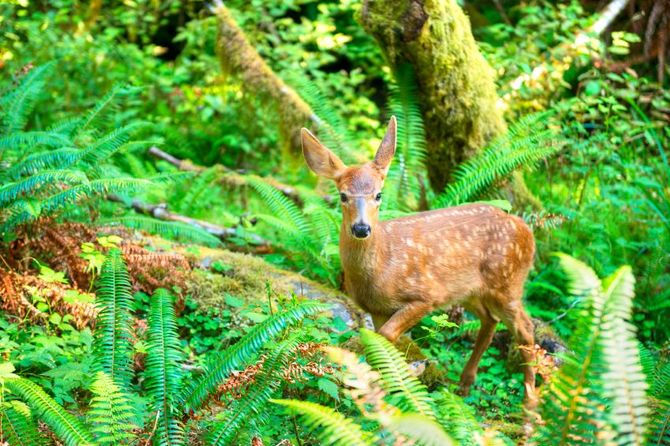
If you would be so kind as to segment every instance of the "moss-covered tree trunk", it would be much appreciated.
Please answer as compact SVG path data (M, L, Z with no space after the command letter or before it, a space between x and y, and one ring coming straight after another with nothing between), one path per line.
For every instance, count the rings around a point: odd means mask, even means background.
M436 190L443 190L454 167L475 153L494 137L504 133L506 128L501 111L497 106L498 97L495 88L493 71L481 54L472 35L469 20L455 0L364 0L359 18L366 30L378 40L392 66L409 62L414 68L419 89L428 145L428 165L430 181Z

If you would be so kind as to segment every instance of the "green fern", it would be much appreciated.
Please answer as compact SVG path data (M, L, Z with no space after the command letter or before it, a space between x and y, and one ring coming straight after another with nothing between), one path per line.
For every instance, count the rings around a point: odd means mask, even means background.
M37 191L47 186L53 187L57 184L71 184L87 183L88 179L83 171L69 170L59 169L61 170L43 170L36 174L19 181L5 185L0 188L0 207L4 207L14 201Z
M538 442L551 445L597 444L599 438L607 432L613 436L619 444L641 444L642 428L646 415L644 390L646 386L633 330L626 320L630 315L633 279L628 267L622 268L605 281L604 286L589 266L561 253L559 259L570 282L570 291L582 300L581 313L571 344L573 353L564 357L564 364L551 381L548 393L542 404L541 410L544 419L553 421L541 427L538 432ZM605 412L601 407L610 407Z
M312 402L280 399L276 399L271 402L287 407L299 415L303 423L310 431L314 431L322 444L328 446L371 446L375 445L377 440L371 433L364 431L362 427L354 421L346 417L332 409Z
M418 445L427 446L448 446L458 444L442 429L443 428L432 419L422 415L414 413L409 413L397 416L392 419L388 427L393 432L399 433L416 441Z
M154 444L176 445L184 445L186 441L182 425L176 416L179 412L176 402L181 383L181 364L182 358L177 330L176 318L171 297L165 289L157 289L152 296L148 318L148 351L146 361L146 389L151 402L152 410L157 413L157 427Z
M43 89L47 75L51 72L54 64L49 63L34 68L24 75L19 84L16 88L0 100L0 108L2 111L2 121L4 125L3 133L7 135L23 129L27 122L29 116L36 104L38 98Z
M195 410L199 408L220 383L224 381L233 370L246 363L254 357L266 343L273 339L286 328L299 322L307 316L329 309L328 305L315 301L305 301L273 315L255 326L237 343L220 354L206 368L204 375L196 379L190 388L185 391L182 399L188 409Z
M304 78L294 79L296 85L301 96L310 106L314 112L317 123L318 136L322 142L345 162L363 161L362 156L363 154L355 152L352 148L356 147L355 139L349 131L345 122L326 97L321 92L318 86L313 82L303 77Z
M602 333L602 348L607 371L602 375L604 395L611 407L610 417L614 428L617 433L617 443L624 445L643 445L645 441L645 427L648 415L646 391L646 377L643 372L639 357L638 344L635 333L635 327L629 322L632 317L632 300L634 296L634 277L630 267L624 265L604 282L603 292L606 300L605 309L605 316Z
M250 389L245 393L243 398L233 400L219 419L213 426L206 438L208 444L218 446L230 445L242 427L249 424L250 420L260 418L264 410L264 406L277 391L283 382L281 372L287 365L290 354L296 347L302 334L298 332L298 336L293 336L273 348L270 355L263 364L263 370L259 376L255 378L254 382Z
M434 398L434 405L436 408L436 415L439 423L448 433L454 439L462 446L474 446L478 444L477 437L483 434L483 432L473 412L473 409L464 402L462 398L446 390L442 390Z
M71 446L81 446L94 444L92 435L77 418L70 414L52 398L44 392L44 390L36 384L24 378L11 378L5 380L5 385L12 393L20 398L28 404L37 417L44 421L65 444Z
M432 420L436 419L431 399L426 388L414 375L409 368L403 356L390 342L380 335L370 330L361 329L360 336L368 363L380 373L384 390L394 397L400 399L396 405L404 412L413 412L418 413Z
M133 412L127 396L119 388L105 372L98 372L90 389L93 394L90 409L87 414L87 420L90 426L97 445L102 446L114 446L120 444L126 444L133 436L132 430L134 426L132 425Z
M475 156L459 166L454 173L454 182L448 185L446 189L433 200L433 208L437 208L461 204L475 199L483 193L488 188L517 169L523 166L530 166L554 154L560 149L560 145L555 143L553 130L544 127L549 113L544 113L526 116L511 126L507 134L494 140L483 152Z
M138 216L122 216L124 217L108 218L98 220L97 224L101 226L108 226L121 225L133 229L143 231L163 237L183 242L186 241L203 244L207 246L218 247L222 245L221 241L216 237L202 229L180 222L170 222L158 220L154 218Z
M113 248L107 257L102 267L100 276L97 284L98 288L96 301L96 305L99 311L96 322L94 347L95 361L95 370L104 372L110 376L114 383L120 387L122 391L127 391L130 387L130 382L132 375L132 349L131 340L132 318L132 298L130 280L125 263L119 250Z
M70 138L63 134L52 131L27 131L25 132L17 132L4 135L0 137L0 150L7 149L16 149L29 150L36 146L55 147L65 147L73 144Z
M16 179L26 175L33 175L43 169L68 168L77 162L81 155L81 150L74 148L66 147L60 149L32 154L27 156L20 162L9 168L6 172L7 178Z
M385 185L385 208L396 209L409 209L411 203L419 199L422 192L418 177L425 176L425 163L427 156L425 135L421 110L418 95L418 91L412 66L408 64L402 64L394 71L395 83L390 88L390 94L388 107L390 114L396 116L398 122L396 155L391 165Z
M2 426L2 430L0 438L6 440L9 445L18 446L41 446L46 443L39 433L37 426L32 418L29 407L20 401L14 400L12 401L0 403L0 426Z

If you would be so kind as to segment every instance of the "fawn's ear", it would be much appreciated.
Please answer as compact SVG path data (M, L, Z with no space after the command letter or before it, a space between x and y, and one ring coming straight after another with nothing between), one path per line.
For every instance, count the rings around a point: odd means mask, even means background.
M345 164L332 152L327 148L306 128L301 128L301 134L302 148L304 157L310 169L318 175L326 178L333 179L337 178L346 168Z
M395 116L392 116L388 125L387 130L373 161L374 165L382 171L385 176L388 171L389 167L395 153L396 147L397 124Z

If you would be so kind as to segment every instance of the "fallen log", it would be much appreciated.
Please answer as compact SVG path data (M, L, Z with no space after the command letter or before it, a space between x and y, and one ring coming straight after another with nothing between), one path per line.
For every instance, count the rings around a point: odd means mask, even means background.
M147 153L154 157L165 161L175 166L180 170L189 172L200 173L208 168L194 164L189 160L184 160L177 158L170 154L154 146L149 148ZM278 190L287 197L297 203L302 203L302 200L296 188L280 182L272 178L264 177L264 181ZM245 173L243 170L235 170L220 164L214 165L224 172L241 175ZM333 198L329 195L323 195L320 197L330 204ZM231 184L239 184L241 177L235 177Z
M133 200L129 206L137 213L147 215L160 220L178 222L191 226L204 231L216 237L223 242L225 242L234 237L239 237L237 228L227 228L205 221L170 212L165 203L155 204L144 203L138 200ZM257 254L268 253L272 251L270 242L255 234L247 234L246 237L251 243L253 247L252 251ZM110 201L126 204L121 197L111 194L106 197ZM228 248L240 250L241 246L233 245Z

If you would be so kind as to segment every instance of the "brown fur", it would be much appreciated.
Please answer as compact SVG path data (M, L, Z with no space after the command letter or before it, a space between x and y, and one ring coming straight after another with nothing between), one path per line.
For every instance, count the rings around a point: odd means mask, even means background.
M531 348L521 350L526 364L524 369L527 406L533 407L536 400L534 392L535 375L533 367L533 326L522 305L523 286L533 262L535 247L533 234L523 220L492 206L481 204L472 204L420 213L411 216L380 222L378 217L380 202L375 198L380 191L395 148L395 120L393 119L374 161L359 167L347 167L312 136L303 148L310 167L318 174L334 179L339 190L347 198L342 204L343 218L340 235L340 252L347 291L359 306L370 313L380 334L393 341L416 324L423 316L435 309L456 304L464 306L481 320L482 325L471 356L461 376L462 393L467 393L475 378L479 361L492 339L496 323L501 320L507 325L520 345ZM352 224L360 222L367 224L371 227L370 235L363 240L352 235Z

